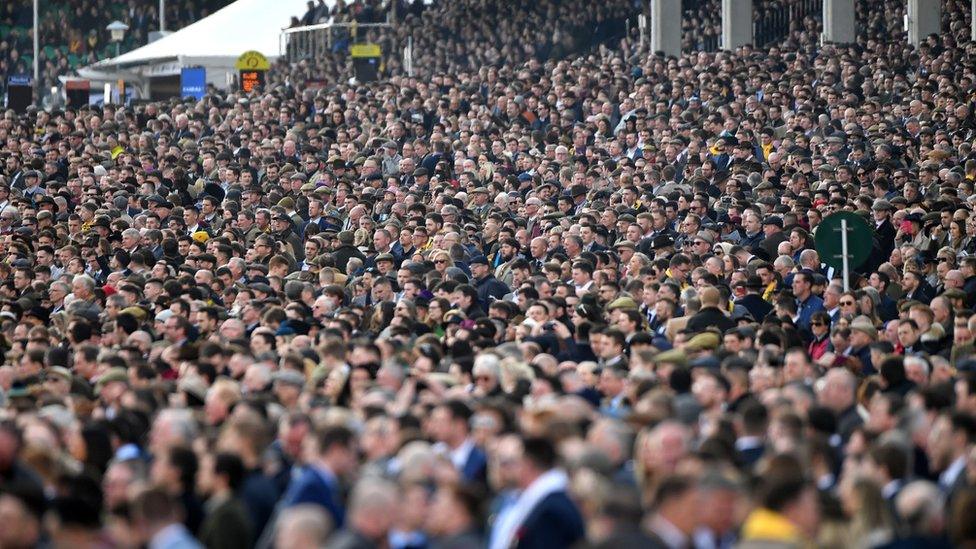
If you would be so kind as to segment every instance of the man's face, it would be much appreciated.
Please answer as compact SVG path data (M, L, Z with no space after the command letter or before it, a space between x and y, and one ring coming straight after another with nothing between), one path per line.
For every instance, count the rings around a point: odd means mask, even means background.
M475 263L470 265L470 269L472 273L475 278L480 279L484 277L488 274L489 268L486 264L479 263Z
M381 284L373 287L372 290L372 297L374 302L379 302L388 300L390 298L391 290L388 285Z
M918 331L914 329L911 325L906 322L899 324L898 331L898 338L902 345L907 348L913 346L918 339Z
M798 297L806 296L810 289L810 283L802 276L794 276L792 286L794 295Z

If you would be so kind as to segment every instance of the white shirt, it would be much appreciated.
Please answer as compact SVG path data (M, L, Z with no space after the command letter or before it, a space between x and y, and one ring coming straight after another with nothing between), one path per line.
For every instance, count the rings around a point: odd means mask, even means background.
M960 474L964 472L966 464L966 457L964 455L955 459L943 472L939 477L939 483L945 492L946 491L950 490Z

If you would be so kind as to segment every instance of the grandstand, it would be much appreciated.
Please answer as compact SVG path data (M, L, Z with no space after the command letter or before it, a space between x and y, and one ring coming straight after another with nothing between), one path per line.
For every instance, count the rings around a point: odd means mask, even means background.
M158 2L131 2L129 6L121 2L77 0L41 0L39 4L40 80L38 88L44 90L60 84L58 77L68 75L80 68L116 55L115 43L111 43L106 26L114 20L122 21L130 27L120 48L123 53L148 43L150 33L159 30ZM0 6L0 75L4 76L0 89L6 85L6 74L33 74L32 0L4 0ZM167 31L177 30L205 17L231 2L231 0L169 0L165 2L167 13Z

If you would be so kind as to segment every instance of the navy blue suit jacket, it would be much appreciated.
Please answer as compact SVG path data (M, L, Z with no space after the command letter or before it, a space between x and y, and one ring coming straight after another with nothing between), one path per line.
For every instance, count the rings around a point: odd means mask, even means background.
M538 503L517 531L515 547L522 549L550 549L571 547L583 538L585 534L584 525L580 512L564 491L551 494Z
M475 446L470 453L466 462L460 472L466 481L472 482L485 483L487 478L487 457L484 451Z
M290 483L282 501L284 508L304 503L310 503L319 505L325 508L332 518L337 529L342 527L344 520L344 509L342 505L338 486L333 486L326 482L322 474L311 468L305 468L300 475Z

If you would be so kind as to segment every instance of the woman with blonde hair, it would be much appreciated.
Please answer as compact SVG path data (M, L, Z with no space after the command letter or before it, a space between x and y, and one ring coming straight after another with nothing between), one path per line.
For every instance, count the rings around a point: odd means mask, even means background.
M448 252L443 250L437 250L431 254L430 259L434 265L434 270L440 274L442 279L446 277L445 273L448 267L454 266L454 262Z
M648 256L641 252L635 252L631 257L627 264L627 276L631 278L635 278L638 276L641 269L650 265L652 260Z
M889 507L882 494L881 489L874 480L863 477L859 477L850 482L842 483L840 490L841 505L845 514L850 520L847 540L851 547L875 547L884 544L893 539L894 531L894 521Z

